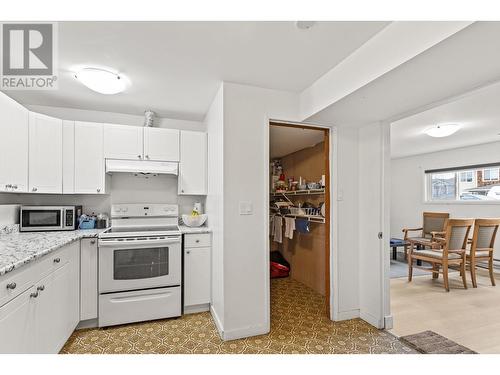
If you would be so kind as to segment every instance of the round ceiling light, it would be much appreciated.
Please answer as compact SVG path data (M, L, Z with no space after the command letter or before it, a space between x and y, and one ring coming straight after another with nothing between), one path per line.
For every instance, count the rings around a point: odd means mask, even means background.
M75 78L79 80L83 85L96 92L107 95L117 94L124 91L126 86L125 81L120 75L106 70L95 68L84 68L75 73Z
M456 124L440 124L442 125L437 125L424 130L424 133L432 137L440 138L442 137L446 137L451 135L458 131L460 129L460 125Z

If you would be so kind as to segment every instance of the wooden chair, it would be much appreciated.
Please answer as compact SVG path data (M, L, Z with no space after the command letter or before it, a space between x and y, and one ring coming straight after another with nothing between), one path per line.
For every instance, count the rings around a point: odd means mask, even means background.
M439 212L423 212L423 223L422 227L416 228L403 228L402 230L404 234L404 241L408 242L411 241L419 243L420 242L424 243L429 241L434 237L436 233L445 231L446 223L449 218L449 213ZM409 232L417 232L420 231L420 236L409 236ZM404 249L405 253L405 260L407 256L407 245Z
M467 285L465 273L466 257L466 249L469 233L474 222L474 219L448 219L444 233L444 237L434 237L432 244L432 248L428 250L413 251L414 246L411 246L408 256L408 264L409 268L408 281L412 281L413 267L432 272L434 278L438 278L439 273L443 273L444 287L449 292L448 271L449 266L458 266L460 269L464 288L467 289ZM414 260L418 260L427 262L431 264L432 269L413 265Z
M476 219L474 225L473 235L471 247L466 252L466 261L470 268L472 283L474 288L477 288L476 273L476 267L477 261L488 261L489 273L492 285L495 286L495 282L493 270L493 254L496 235L500 224L500 218L494 219Z

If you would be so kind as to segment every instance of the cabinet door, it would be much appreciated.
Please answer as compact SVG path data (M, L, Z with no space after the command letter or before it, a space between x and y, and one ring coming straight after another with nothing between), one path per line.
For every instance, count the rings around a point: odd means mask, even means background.
M74 179L75 175L75 148L74 121L63 120L63 143L62 147L63 151L63 162L62 160L63 177L62 184L63 194L73 194L75 191Z
M82 194L105 194L105 188L104 183L105 181L105 175L103 151L103 129L102 124L97 123L81 122L76 121L75 124L75 193Z
M27 290L0 308L0 331L1 335L0 344L0 354L27 354L36 352L35 341L36 329L35 331L36 303L36 298L32 298L31 294L36 292L36 287L32 287Z
M199 248L186 248L184 251L184 305L189 306L210 303L211 295L211 247L201 247Z
M104 158L135 160L141 160L143 156L143 127L120 125L104 124Z
M97 239L81 239L81 254L80 277L80 320L96 319L98 316L98 258Z
M166 161L179 161L179 130L156 128L146 128L144 130L144 156L145 160Z
M36 113L30 111L29 120L29 192L38 193L62 193L62 120Z
M39 291L39 295L37 299L38 306L37 311L37 320L36 349L38 353L58 353L72 333L76 327L79 321L79 274L77 266L77 260L73 257L65 264L37 283L35 287L44 289ZM78 249L71 249L72 253L79 254Z
M18 103L3 93L0 93L0 191L28 192L28 161L29 135L29 111Z
M182 131L180 137L180 158L178 184L178 193L186 195L207 195L207 137L206 133L200 132Z

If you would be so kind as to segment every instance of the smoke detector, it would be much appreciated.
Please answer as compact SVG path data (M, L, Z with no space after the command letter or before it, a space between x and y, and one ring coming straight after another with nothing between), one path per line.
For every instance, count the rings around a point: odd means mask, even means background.
M308 30L312 28L316 23L315 21L297 21L296 23L296 27L301 30Z

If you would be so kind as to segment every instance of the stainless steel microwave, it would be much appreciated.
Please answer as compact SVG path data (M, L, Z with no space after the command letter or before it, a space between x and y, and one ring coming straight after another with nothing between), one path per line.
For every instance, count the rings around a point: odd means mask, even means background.
M53 231L74 230L78 228L78 220L82 212L82 206L21 206L20 211L20 231L26 232L33 231Z

